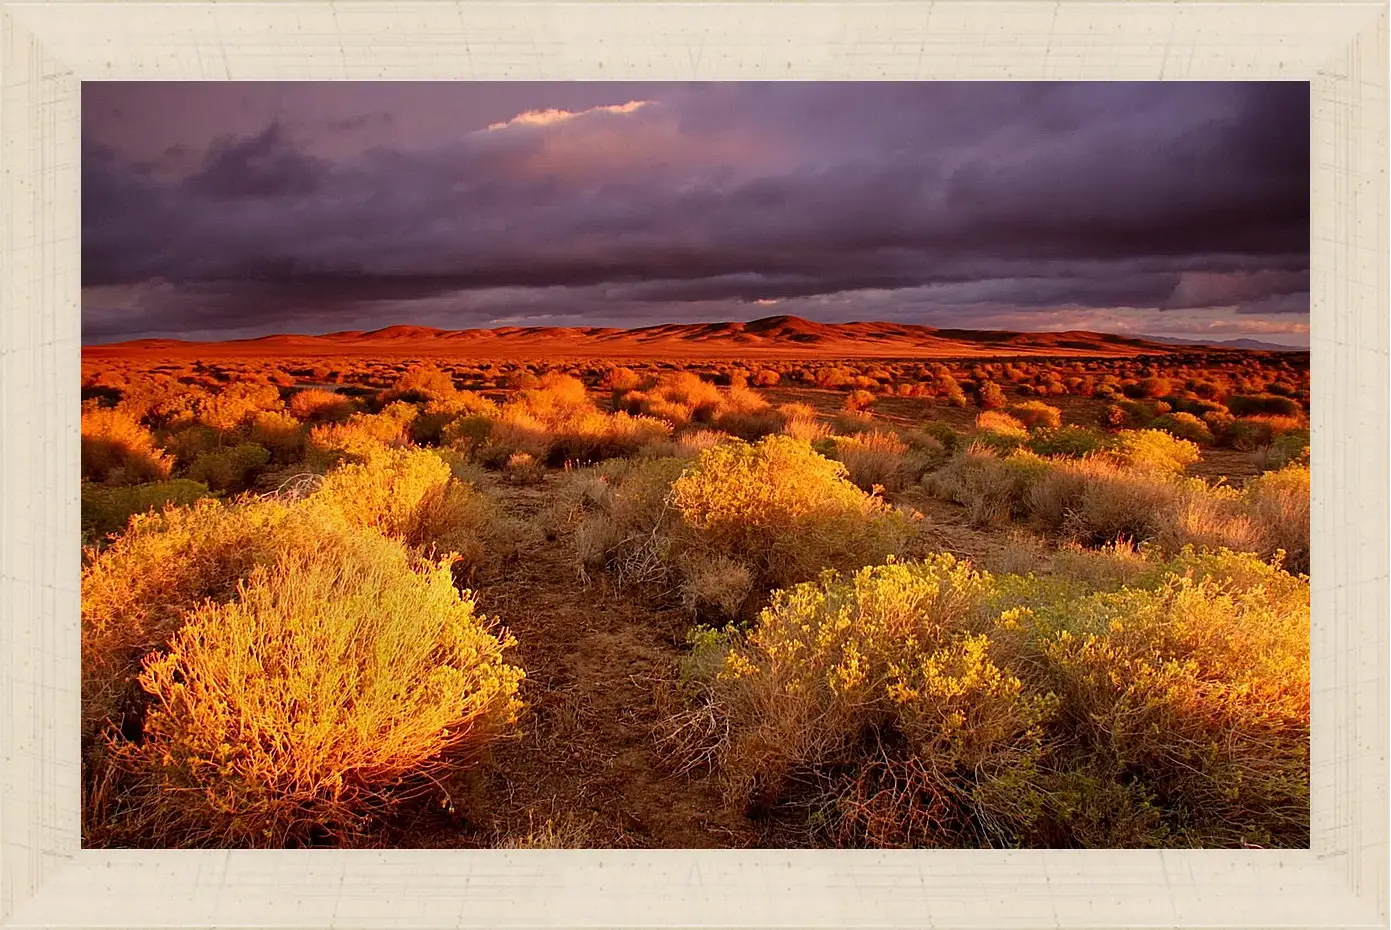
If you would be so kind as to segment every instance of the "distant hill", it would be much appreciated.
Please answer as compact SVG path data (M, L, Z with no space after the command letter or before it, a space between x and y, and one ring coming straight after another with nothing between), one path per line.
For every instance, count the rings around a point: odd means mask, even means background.
M1142 338L1148 341L1167 345L1262 351L1297 352L1309 352L1308 347L1292 346L1272 343L1246 338L1227 340L1191 340L1172 337L1144 336Z
M276 356L385 355L527 357L782 357L830 358L843 357L1125 356L1172 353L1193 345L1176 340L1077 331L1044 333L940 328L911 324L879 322L820 323L794 316L782 315L747 321L655 325L633 329L589 327L504 327L488 329L447 330L415 325L395 325L371 331L352 330L318 335L279 334L224 342L192 342L170 339L149 339L85 347L84 353L92 357L130 354ZM1243 340L1219 348L1281 349L1286 348Z

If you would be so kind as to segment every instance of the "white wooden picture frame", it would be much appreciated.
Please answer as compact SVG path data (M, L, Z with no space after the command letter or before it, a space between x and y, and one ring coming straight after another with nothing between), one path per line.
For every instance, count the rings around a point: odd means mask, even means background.
M0 925L19 927L907 926L924 927L1372 927L1388 922L1388 548L1387 5L1380 2L692 2L239 2L0 1L0 624ZM79 93L83 80L446 79L877 79L1299 80L1312 82L1312 231L1313 709L1311 849L1294 851L82 851L79 822Z

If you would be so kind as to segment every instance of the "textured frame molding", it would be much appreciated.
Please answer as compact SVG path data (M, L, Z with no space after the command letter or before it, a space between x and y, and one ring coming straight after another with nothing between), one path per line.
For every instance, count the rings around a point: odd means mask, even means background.
M1383 2L1122 2L587 2L242 2L0 2L0 704L0 925L20 927L227 926L343 927L586 926L1114 926L1371 927L1388 925L1388 394L1388 9ZM79 93L81 80L350 79L1283 79L1312 81L1313 652L1313 827L1309 851L83 851L80 847L78 727Z

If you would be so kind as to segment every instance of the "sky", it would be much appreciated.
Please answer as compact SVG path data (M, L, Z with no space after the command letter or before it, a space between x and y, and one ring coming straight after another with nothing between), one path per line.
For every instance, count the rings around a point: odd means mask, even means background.
M459 83L179 83L85 82L82 95L82 335L88 344L147 337L226 339L285 332L319 333L409 324L454 329L499 326L636 326L794 315L825 322L873 320L956 328L1102 332L1309 344L1309 96L1307 83Z

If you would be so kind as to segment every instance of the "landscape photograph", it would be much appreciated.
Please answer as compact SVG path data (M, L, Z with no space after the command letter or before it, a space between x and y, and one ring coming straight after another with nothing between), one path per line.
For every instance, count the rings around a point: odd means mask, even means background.
M84 82L82 87L81 640L82 837L85 848L916 848L1308 848L1310 827L1310 93L1300 82L256 82Z

